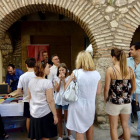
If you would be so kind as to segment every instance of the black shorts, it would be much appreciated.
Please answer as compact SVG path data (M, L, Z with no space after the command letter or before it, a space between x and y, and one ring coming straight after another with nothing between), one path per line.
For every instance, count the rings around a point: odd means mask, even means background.
M29 103L28 102L24 102L24 111L23 116L27 118L30 118L30 116Z

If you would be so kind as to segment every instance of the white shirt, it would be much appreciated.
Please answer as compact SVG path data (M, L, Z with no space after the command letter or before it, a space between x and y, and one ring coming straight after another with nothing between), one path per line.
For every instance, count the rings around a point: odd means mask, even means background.
M58 75L57 74L57 71L58 67L54 65L50 68L50 72L48 76L48 79L52 81L53 83L54 81L54 76Z
M57 91L55 94L55 104L65 106L63 105L68 105L69 103L64 100L62 96L64 92L64 88L63 81L61 81L60 89L58 93ZM59 77L55 76L54 78L54 82L55 80L59 85L60 80ZM65 78L65 82L67 82L70 76L69 76Z
M34 72L28 72L24 73L24 74L20 76L18 84L18 88L22 88L21 89L23 88L23 102L29 102L28 95L28 84L31 79L37 76L35 74Z
M52 82L50 80L46 79L42 79L32 78L34 79L30 80L29 85L29 89L31 94L30 105L30 110L31 116L33 116L35 118L40 118L45 116L51 112L51 111L47 102L46 93L47 90L49 89L53 89Z
M84 71L83 69L79 69L77 74L75 75L79 75L77 76L78 88L78 101L74 102L72 102L69 104L68 113L68 117L66 126L69 130L73 130L79 133L84 133L89 129L91 125L93 125L95 114L95 102L97 89L98 83L101 78L99 72L95 71ZM75 74L76 72L76 70L74 70L73 73Z

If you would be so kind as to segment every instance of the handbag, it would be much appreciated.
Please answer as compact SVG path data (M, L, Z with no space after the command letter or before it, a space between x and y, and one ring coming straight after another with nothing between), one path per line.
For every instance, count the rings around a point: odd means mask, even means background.
M76 70L76 72L74 76L73 75L73 80L75 76L75 80L74 81L72 80L65 91L62 96L65 101L70 102L76 102L78 99L78 81L77 83L78 70Z
M135 96L136 100L133 99L131 103L132 107L132 112L137 113L135 112L140 111L139 102L137 100L137 96L135 91Z

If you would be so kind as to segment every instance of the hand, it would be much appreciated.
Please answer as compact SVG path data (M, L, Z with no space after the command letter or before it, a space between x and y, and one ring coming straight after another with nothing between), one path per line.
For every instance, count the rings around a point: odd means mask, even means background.
M7 98L11 98L13 96L11 95L7 95Z
M58 118L55 114L54 119L54 124L56 125L58 122Z
M62 79L65 79L65 74L62 73L61 75Z
M60 73L59 76L60 80L62 80L62 77Z

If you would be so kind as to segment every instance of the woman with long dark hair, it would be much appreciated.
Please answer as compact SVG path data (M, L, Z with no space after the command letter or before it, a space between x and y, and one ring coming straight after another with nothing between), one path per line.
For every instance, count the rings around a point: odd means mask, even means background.
M126 55L124 51L120 49L116 48L115 48L111 50L111 61L112 59L113 66L108 68L106 72L105 82L104 95L104 99L106 103L106 111L108 115L110 124L110 129L111 139L114 140L118 140L117 128L118 126L118 117L120 116L125 140L130 140L130 131L128 125L129 116L131 113L131 96L134 92L136 88L136 84L135 75L132 69L129 67L127 65Z

